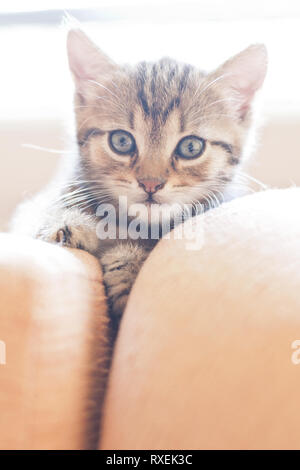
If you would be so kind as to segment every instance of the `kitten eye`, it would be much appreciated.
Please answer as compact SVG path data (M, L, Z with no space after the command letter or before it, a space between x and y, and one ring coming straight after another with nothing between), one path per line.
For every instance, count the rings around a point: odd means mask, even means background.
M131 154L136 148L136 146L134 138L131 134L126 131L122 130L115 130L110 133L109 138L109 143L113 151L119 154L126 155Z
M205 141L201 138L194 136L187 136L180 140L177 146L176 151L177 155L182 158L189 159L193 159L198 157L204 152L205 146Z

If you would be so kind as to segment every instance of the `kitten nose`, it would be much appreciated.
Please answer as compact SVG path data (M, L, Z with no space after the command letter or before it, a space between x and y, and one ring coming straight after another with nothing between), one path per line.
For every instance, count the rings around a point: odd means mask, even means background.
M165 181L157 178L144 178L138 180L138 184L143 188L146 193L151 194L155 193L165 185Z

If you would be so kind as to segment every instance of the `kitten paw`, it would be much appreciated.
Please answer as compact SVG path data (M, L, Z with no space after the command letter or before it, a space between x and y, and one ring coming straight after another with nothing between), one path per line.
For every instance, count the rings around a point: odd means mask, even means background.
M66 226L63 228L58 230L57 234L56 232L56 237L55 241L59 244L63 246L72 246L72 233L68 226Z
M128 244L119 244L119 245L107 251L101 258L101 262L104 275L104 281L106 288L111 314L116 320L120 319L126 306L129 294L132 286L143 263L149 254L141 247Z
M42 227L37 234L37 238L52 243L67 247L81 249L92 254L97 254L99 246L99 240L96 231L96 220L93 216L73 210L73 211L63 215L62 217L57 217L57 220L49 222Z
M99 245L99 241L97 237L95 227L79 226L73 226L65 225L52 235L52 240L48 240L58 244L61 246L79 249L89 252L96 255Z

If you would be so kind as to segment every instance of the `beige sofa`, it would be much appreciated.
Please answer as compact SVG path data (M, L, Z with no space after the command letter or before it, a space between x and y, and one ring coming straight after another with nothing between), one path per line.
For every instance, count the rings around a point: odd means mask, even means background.
M186 240L162 240L145 263L131 294L114 351L112 367L109 366L110 349L108 319L100 269L97 260L84 252L67 250L38 241L19 238L9 234L1 234L0 242L0 340L6 347L6 364L0 364L0 449L71 449L99 447L105 449L300 448L300 409L299 405L300 363L297 346L300 335L300 189L267 191L233 201L205 214L200 225L202 243L198 250L187 249Z

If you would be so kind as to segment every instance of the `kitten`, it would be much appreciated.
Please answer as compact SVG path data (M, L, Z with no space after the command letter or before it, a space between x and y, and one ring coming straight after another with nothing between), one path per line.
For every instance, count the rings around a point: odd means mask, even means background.
M211 201L227 194L233 186L237 170L243 159L243 152L251 123L251 111L254 95L264 81L267 65L266 48L262 45L251 46L226 62L212 73L205 73L190 65L182 64L168 58L152 63L142 62L134 66L116 64L100 51L81 30L70 30L67 41L69 64L75 83L75 110L77 133L77 147L64 174L44 192L21 206L14 221L15 228L40 239L82 249L98 256L101 261L110 309L113 316L119 319L125 307L128 295L142 264L155 244L157 240L100 240L96 234L97 208L101 203L110 203L119 210L119 196L126 197L127 204L143 203L149 216L152 204L198 204L207 209Z

